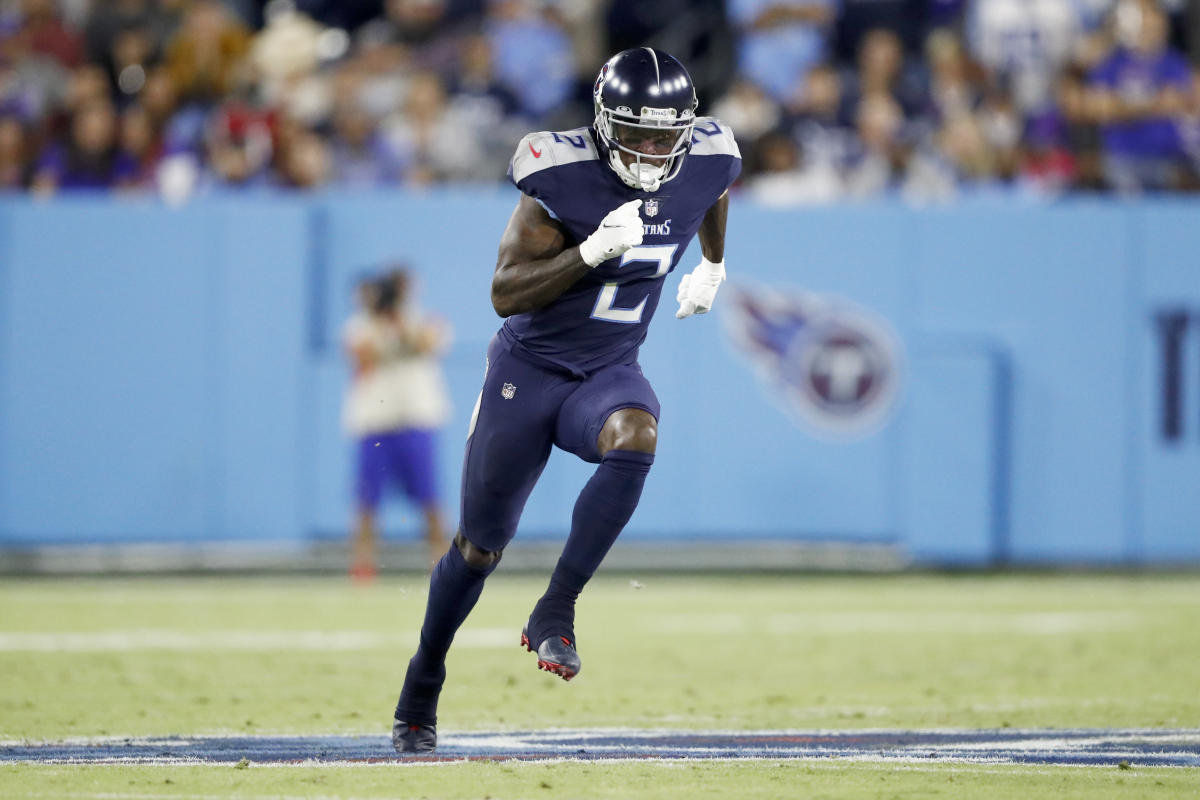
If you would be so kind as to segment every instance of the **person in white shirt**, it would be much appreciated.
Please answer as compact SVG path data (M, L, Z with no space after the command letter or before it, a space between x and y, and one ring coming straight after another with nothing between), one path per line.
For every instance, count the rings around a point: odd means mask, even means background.
M358 290L360 308L346 323L342 338L354 372L344 400L343 426L356 440L356 489L357 511L353 537L351 575L358 580L371 580L377 573L376 553L378 536L377 513L386 486L397 485L422 511L432 564L446 549L445 528L438 495L435 463L436 431L445 424L451 410L439 358L449 343L450 331L446 323L422 314L412 301L412 277L406 268L396 268L363 283Z

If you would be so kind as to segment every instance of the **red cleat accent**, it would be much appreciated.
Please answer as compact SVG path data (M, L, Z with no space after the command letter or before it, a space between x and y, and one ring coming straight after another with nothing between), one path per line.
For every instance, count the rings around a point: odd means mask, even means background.
M562 665L550 662L539 660L538 665L539 669L558 675L565 681L569 681L577 674L566 667Z
M552 673L568 681L577 675L579 671L580 662L574 650L574 646L569 638L560 634L558 638L562 645L570 649L564 652L553 639L548 639L535 649L530 639L527 628L522 630L520 643L529 652L533 652L538 655L537 665L539 669ZM566 664L548 660L556 657L566 660Z

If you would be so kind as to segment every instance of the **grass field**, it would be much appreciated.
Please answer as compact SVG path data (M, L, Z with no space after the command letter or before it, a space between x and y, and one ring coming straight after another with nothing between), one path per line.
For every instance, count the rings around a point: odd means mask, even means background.
M515 640L546 578L504 575L493 576L451 655L440 715L441 733L592 727L700 729L1200 728L1200 575L892 575L598 576L579 603L577 631L585 669L570 685L539 671ZM424 579L400 574L364 589L337 578L227 578L4 580L0 585L0 739L16 742L102 737L219 734L385 734L424 606ZM0 764L0 797L88 798L201 797L547 797L1192 797L1200 795L1200 769L997 765L931 762L915 764L822 760L397 764L263 766Z

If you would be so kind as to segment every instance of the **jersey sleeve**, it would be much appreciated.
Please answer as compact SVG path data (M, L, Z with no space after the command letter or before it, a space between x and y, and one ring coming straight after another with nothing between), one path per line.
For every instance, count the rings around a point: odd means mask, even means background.
M712 117L702 117L697 120L693 133L692 155L712 157L719 164L724 185L722 191L730 187L740 175L742 167L741 154L732 129L727 123Z
M508 177L520 191L538 201L552 217L559 218L556 205L571 201L561 193L570 189L564 176L564 167L569 173L573 165L595 160L597 153L586 127L573 130L556 132L543 131L528 134L519 143L509 166Z
M538 202L552 218L559 219L554 206L559 180L554 168L557 164L557 154L553 147L554 141L551 134L546 132L537 132L526 135L519 144L510 163L508 174L509 178L520 191Z

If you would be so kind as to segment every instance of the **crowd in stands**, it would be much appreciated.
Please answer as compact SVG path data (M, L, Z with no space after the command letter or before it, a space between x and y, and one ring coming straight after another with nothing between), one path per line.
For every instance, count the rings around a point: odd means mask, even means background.
M0 191L44 194L81 189L160 193L173 200L224 187L362 187L502 181L516 141L529 130L570 128L591 123L591 82L607 55L630 46L651 45L673 53L689 67L701 93L701 110L733 125L746 162L740 189L772 204L812 203L893 193L917 201L935 201L968 192L1189 191L1200 189L1200 2L1188 0L422 0L0 0Z

